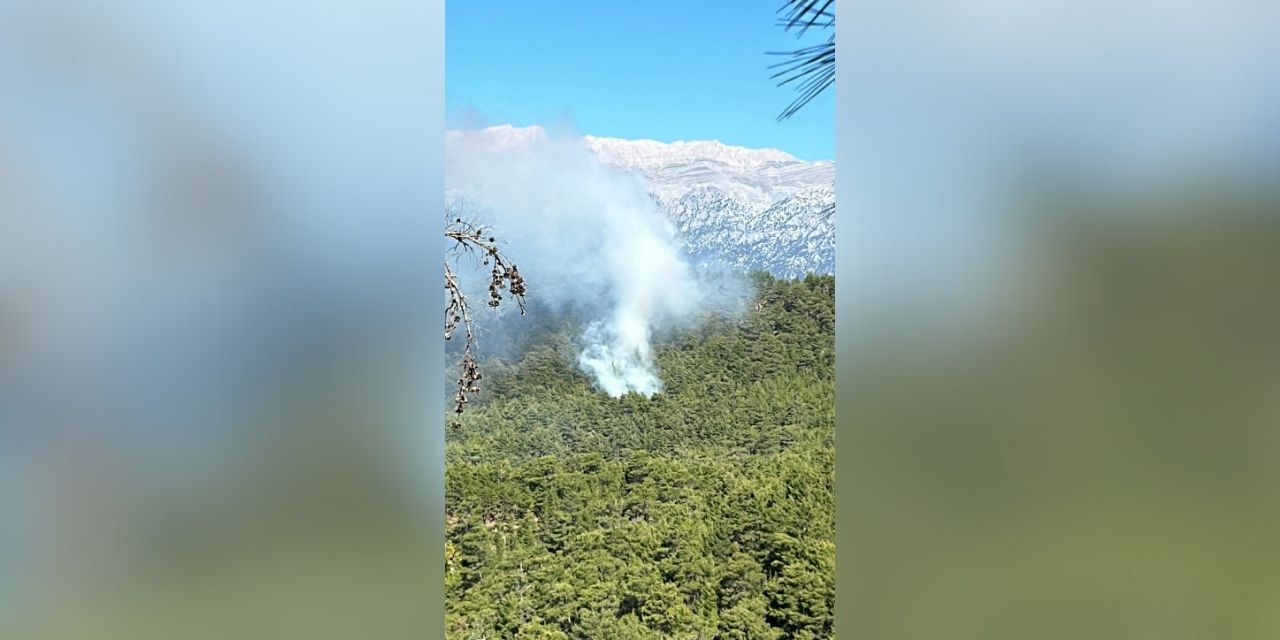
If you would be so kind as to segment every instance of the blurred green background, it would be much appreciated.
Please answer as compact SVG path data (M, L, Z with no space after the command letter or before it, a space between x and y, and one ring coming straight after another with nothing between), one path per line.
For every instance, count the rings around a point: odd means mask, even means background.
M1280 287L1280 199L1267 193L1250 198L1218 193L1104 207L1075 200L1029 222L1018 276L978 329L966 330L924 322L858 327L846 335L838 380L838 626L843 637L912 638L1271 638L1279 633L1280 564L1275 552L1280 528L1280 393Z

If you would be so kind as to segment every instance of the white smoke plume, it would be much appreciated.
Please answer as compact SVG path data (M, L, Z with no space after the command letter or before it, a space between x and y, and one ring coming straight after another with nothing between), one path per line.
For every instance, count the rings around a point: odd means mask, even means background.
M450 198L491 226L531 283L530 297L553 307L569 307L585 311L592 317L581 337L584 345L577 362L603 392L615 397L634 392L648 396L663 390L651 341L657 328L690 318L716 296L694 274L680 253L677 232L652 199L642 178L613 171L599 163L577 136L549 136L543 128L499 126L478 130L448 132L446 142L446 186Z

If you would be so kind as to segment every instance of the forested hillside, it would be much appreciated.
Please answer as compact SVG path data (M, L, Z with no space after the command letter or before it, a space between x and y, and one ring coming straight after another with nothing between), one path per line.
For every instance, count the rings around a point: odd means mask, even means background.
M660 337L656 347L665 390L649 399L635 394L613 399L595 390L574 364L575 323L568 317L533 317L518 356L484 362L484 391L447 433L447 624L449 639L525 638L602 640L652 638L831 638L834 597L834 387L834 278L822 275L787 281L756 274L756 298L743 317L717 319Z

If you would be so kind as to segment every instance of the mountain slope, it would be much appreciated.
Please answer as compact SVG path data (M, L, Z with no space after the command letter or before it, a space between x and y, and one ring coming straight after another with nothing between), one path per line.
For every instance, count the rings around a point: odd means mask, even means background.
M764 270L781 277L800 277L810 272L826 274L834 272L834 162L805 162L777 149L751 149L723 144L718 141L665 142L584 136L581 142L603 164L615 170L642 176L655 202L678 229L685 249L696 264L724 266L734 270ZM506 125L485 129L483 133L501 145L515 146L547 138L540 127L518 128Z
M724 265L738 270L757 269L788 277L799 277L809 272L830 273L834 272L834 162L804 162L776 149L748 149L711 141L663 143L649 140L629 140L585 136L585 144L606 166L643 175L655 200L681 232L686 248L698 263Z

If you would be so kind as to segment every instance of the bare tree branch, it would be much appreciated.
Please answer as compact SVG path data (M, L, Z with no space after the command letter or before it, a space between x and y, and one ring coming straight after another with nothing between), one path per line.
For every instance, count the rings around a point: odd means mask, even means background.
M526 311L525 300L526 284L515 264L499 250L496 239L481 225L456 217L445 226L445 237L455 242L451 249L456 259L464 255L479 259L482 265L491 266L488 307L495 308L501 305L504 290L515 300L522 317ZM454 398L455 413L462 413L470 395L480 392L478 383L481 377L474 353L477 342L477 334L469 300L461 287L456 271L445 259L445 286L448 296L445 312L445 340L451 340L460 325L466 334L460 365L461 371Z

